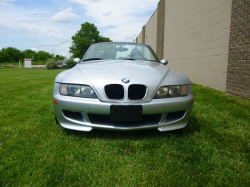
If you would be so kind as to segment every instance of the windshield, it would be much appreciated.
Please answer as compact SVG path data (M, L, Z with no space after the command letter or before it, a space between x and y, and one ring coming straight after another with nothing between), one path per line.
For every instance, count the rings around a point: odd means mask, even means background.
M83 61L96 60L108 59L117 60L135 60L152 61L159 62L159 61L154 52L149 46L141 44L133 43L99 43L91 46L86 53L83 59Z

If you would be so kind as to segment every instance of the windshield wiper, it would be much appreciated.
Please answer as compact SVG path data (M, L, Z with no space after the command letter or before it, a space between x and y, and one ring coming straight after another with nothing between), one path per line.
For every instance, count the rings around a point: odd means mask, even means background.
M127 58L129 59L123 59L126 60L139 60L137 59Z
M87 59L83 60L83 61L87 61L98 60L105 60L102 58L91 58Z
M159 61L149 60L138 59L134 59L131 58L127 59L123 59L126 60L133 60L146 61L157 62Z

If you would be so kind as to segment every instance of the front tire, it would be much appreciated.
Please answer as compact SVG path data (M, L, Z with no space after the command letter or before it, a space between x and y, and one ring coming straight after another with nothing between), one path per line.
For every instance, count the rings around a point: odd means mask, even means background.
M55 115L55 120L56 124L60 125L59 124L59 123Z

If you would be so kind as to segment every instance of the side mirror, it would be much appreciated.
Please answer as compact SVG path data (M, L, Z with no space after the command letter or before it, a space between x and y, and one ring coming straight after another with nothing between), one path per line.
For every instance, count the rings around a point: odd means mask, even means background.
M168 64L168 60L162 59L160 62L161 64L166 65Z
M74 58L73 61L78 64L81 62L81 59L77 58Z

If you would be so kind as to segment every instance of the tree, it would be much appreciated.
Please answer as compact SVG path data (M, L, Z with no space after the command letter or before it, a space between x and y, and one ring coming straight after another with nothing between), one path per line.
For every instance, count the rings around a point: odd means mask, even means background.
M43 51L38 51L35 56L35 61L45 61L50 58L53 58L53 55L52 55L47 52Z
M30 49L27 49L23 51L24 57L25 58L30 58L35 57L37 52ZM36 59L35 58L35 60L36 60Z
M81 29L72 37L72 45L70 48L70 53L72 53L74 58L75 57L82 58L89 47L91 45L95 43L102 42L108 42L112 41L110 39L99 35L100 34L97 28L94 24L91 24L87 22L81 25Z
M101 36L100 37L100 41L98 42L111 42L110 38L105 37Z
M0 62L10 62L11 61L11 57L7 52L6 54L4 47L0 52Z
M59 60L64 60L64 58L66 58L61 55L56 55L54 58L54 55L44 51L38 51L38 52L28 49L27 49L22 52L15 48L11 47L6 47L8 48L4 48L0 49L0 62L18 62L20 58L21 62L22 60L23 62L24 58L30 58L34 57L34 61L47 61L48 59Z
M36 52L30 49L27 49L23 51L24 55L27 55L24 57L31 57L31 56L36 54Z
M12 47L8 47L3 49L2 49L0 53L0 58L1 58L0 60L6 62L18 62L19 58L22 59L23 57L23 53L18 50L18 49Z
M65 58L65 57L61 55L57 55L53 58L56 60L64 60Z

